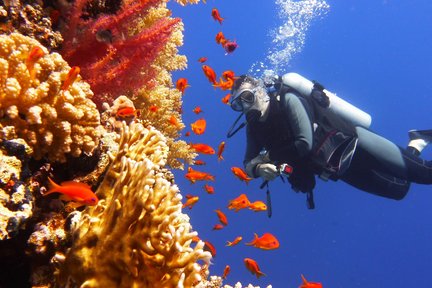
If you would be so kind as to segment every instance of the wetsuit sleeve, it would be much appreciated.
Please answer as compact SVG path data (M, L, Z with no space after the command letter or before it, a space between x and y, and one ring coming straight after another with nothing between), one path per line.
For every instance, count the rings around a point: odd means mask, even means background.
M256 178L259 176L255 174L255 169L258 163L254 163L257 161L253 161L259 154L262 148L262 147L253 136L249 126L247 126L246 133L246 150L243 163L245 168L246 173L251 177Z
M311 119L311 114L309 104L304 99L299 97L292 93L286 93L280 100L282 105L281 105L286 116L286 121L292 132L293 144L285 147L282 151L275 151L275 153L270 153L270 159L279 159L278 155L295 155L300 159L308 155L312 151L313 137L313 123Z

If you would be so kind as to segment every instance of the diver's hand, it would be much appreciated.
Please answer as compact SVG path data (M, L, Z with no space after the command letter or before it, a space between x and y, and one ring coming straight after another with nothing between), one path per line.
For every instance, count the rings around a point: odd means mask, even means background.
M279 174L278 170L276 166L270 163L264 163L262 164L258 164L256 168L256 174L263 178L264 180L269 181L270 181L276 178Z

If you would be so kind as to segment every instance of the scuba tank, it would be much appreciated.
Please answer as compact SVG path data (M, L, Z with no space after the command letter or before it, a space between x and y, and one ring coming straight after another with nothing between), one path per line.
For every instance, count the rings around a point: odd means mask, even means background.
M328 106L316 104L314 99L310 99L312 103L315 103L316 113L316 123L326 128L335 128L343 132L351 134L355 133L355 127L360 126L365 128L369 128L372 120L369 114L340 98L333 93L325 89L320 85L311 81L296 73L286 73L281 78L282 83L287 86L292 88L300 93L304 97L308 99L312 98L312 93L314 89L321 89L328 98Z

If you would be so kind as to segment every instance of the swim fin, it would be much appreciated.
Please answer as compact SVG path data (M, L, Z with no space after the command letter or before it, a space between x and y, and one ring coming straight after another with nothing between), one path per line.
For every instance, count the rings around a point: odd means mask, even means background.
M410 140L408 146L408 148L413 148L420 154L425 147L432 142L432 129L430 130L412 130L408 131L408 133ZM416 154L418 153L413 153Z

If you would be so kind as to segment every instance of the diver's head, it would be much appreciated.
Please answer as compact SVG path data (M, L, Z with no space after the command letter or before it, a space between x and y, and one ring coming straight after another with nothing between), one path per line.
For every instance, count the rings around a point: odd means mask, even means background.
M236 111L245 113L247 122L263 121L266 119L269 106L269 102L270 98L267 93L263 83L259 80L250 76L242 75L235 82L231 91L231 93L233 96L231 102L231 108Z

